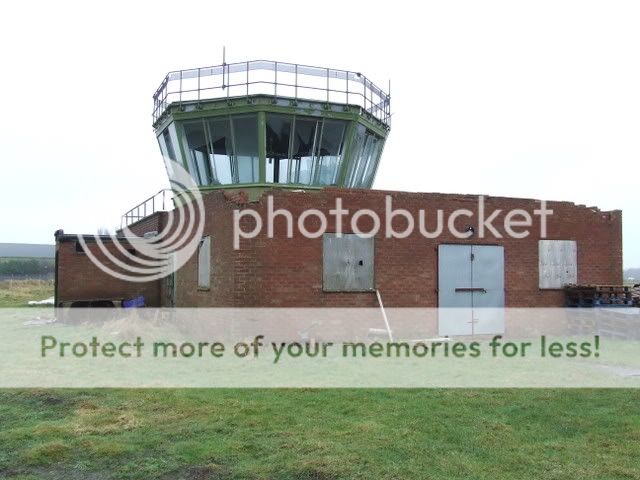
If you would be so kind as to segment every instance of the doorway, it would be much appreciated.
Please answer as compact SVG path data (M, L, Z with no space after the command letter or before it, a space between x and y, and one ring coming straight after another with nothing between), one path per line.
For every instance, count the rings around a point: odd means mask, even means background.
M438 289L439 311L438 323L440 336L500 334L504 332L504 248L500 246L476 245L440 245L438 249Z

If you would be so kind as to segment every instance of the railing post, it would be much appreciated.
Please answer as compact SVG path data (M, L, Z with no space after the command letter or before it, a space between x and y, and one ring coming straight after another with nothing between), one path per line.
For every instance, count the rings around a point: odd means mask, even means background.
M249 98L249 68L250 66L248 60L246 63L246 91L247 101Z
M329 76L330 78L330 71L328 67L327 70L327 91L327 96L326 101L328 105L329 101L329 95L330 81Z
M349 102L349 71L345 72L346 76L346 103L348 106Z
M200 80L201 74L201 68L198 68L198 75L197 90L198 88L197 96L198 106L200 102L200 96L201 78Z
M183 72L184 71L180 70L180 74L179 89L179 103L181 107L182 105L181 106L182 101L182 82Z
M299 65L295 64L295 77L294 81L295 95L295 99L297 103L298 93L298 66Z
M364 97L364 101L365 113L367 110L367 81L365 76L363 80Z
M274 97L277 97L277 88L278 82L277 78L278 68L278 61L274 62L275 67L274 76Z

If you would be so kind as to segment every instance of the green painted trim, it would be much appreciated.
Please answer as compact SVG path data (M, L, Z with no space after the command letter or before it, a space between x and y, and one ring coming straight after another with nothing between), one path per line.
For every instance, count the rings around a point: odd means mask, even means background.
M357 121L379 136L386 138L389 134L389 130L369 120L364 116L357 113L351 112L313 111L301 110L295 107L287 107L272 105L251 105L238 108L230 108L225 110L209 111L201 110L197 111L176 113L172 115L171 120L161 129L155 131L156 135L160 135L162 131L173 121L179 122L184 121L233 115L264 113L284 114L311 117L350 121Z
M258 116L258 146L259 168L259 179L260 183L266 183L266 113L263 111L258 111L257 118Z
M386 139L383 139L382 143L383 142L377 157L376 162L375 169L371 178L372 178L370 183L366 187L366 188L371 189L374 183L377 176L377 173L380 165L386 142Z
M235 97L228 99L219 99L199 102L195 101L180 104L176 102L169 106L161 118L154 123L154 129L160 133L173 118L178 120L238 113L245 113L261 111L270 111L276 113L285 113L328 118L343 119L360 118L369 126L373 127L379 134L384 135L388 132L389 127L374 117L362 112L361 107L356 105L347 105L336 103L328 103L319 101L270 96L262 94L248 97ZM288 102L289 105L276 105L276 101Z
M365 126L368 129L375 133L379 136L385 139L387 138L389 131L383 128L381 128L377 125L368 120L362 116L358 116L358 122Z
M323 190L326 186L298 184L287 184L265 183L249 183L247 184L237 184L217 185L199 186L199 191L228 190L240 190L252 188L277 189L294 190Z
M160 119L153 124L153 127L155 132L157 136L162 134L163 131L170 125L173 120L172 116L170 115L164 115Z
M195 180L193 173L188 166L187 156L184 150L183 145L183 141L186 137L185 136L184 131L180 122L176 122L174 121L177 140L179 146L182 162L184 168L191 176Z
M340 173L338 179L338 185L344 186L349 166L353 160L352 157L352 153L353 141L357 127L357 121L353 121L349 123L347 136L344 147L341 162L341 168Z
M261 112L269 113L294 115L321 118L344 120L353 120L361 118L357 113L308 110L295 107L291 107L272 105L244 105L237 108L228 108L224 110L213 110L203 111L205 110L175 113L172 116L173 120L180 121L231 115L253 114Z

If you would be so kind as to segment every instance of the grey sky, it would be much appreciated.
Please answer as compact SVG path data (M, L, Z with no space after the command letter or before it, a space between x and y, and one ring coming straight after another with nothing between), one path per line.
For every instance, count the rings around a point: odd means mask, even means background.
M69 232L92 233L100 226L114 228L125 211L166 185L166 176L151 126L152 94L168 70L220 64L222 45L226 45L228 61L264 58L360 71L383 87L391 78L393 125L375 187L396 190L471 193L563 200L624 211L625 266L640 266L638 179L640 148L640 65L636 59L640 42L640 6L633 2L589 1L516 2L323 2L306 7L303 2L171 2L135 3L4 2L0 8L4 22L0 34L3 51L0 80L3 110L0 119L2 242L50 243L57 227Z

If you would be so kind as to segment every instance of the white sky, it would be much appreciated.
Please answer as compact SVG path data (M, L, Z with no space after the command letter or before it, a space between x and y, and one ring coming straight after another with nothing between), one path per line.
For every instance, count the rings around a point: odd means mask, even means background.
M261 58L361 71L381 87L392 81L393 126L375 184L375 188L432 192L471 193L564 200L624 211L625 267L640 266L638 171L640 122L640 3L612 1L490 2L374 2L329 2L148 2L3 2L0 7L2 56L0 62L0 159L3 169L0 178L0 242L52 243L55 229L73 233L94 233L98 227L116 227L122 213L166 185L166 175L151 126L152 94L168 70L220 64L223 44L227 46L227 61L241 61Z

